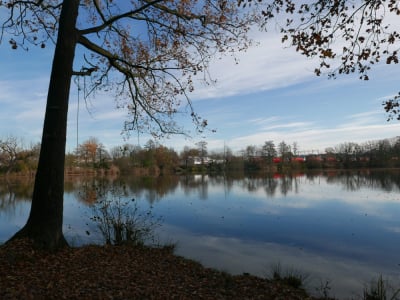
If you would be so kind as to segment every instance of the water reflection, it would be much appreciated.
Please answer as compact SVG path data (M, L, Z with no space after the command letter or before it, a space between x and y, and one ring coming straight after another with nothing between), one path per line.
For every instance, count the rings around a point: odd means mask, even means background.
M118 190L126 196L133 195L141 199L144 199L151 203L157 202L167 195L173 193L179 184L179 177L175 176L162 176L158 177L126 177L120 178L98 177L84 177L70 178L70 181L67 181L65 185L65 194L73 194L77 200L88 205L95 203L98 199L102 198L111 190Z
M195 194L197 194L200 200L205 200L208 198L208 189L209 185L218 184L217 182L220 182L221 178L221 176L210 177L209 175L202 174L200 175L193 175L183 176L181 182L181 186L184 193L187 196Z
M75 178L65 182L65 192L64 219L66 236L76 244L98 241L88 220L91 216L90 206L106 198L110 191L115 191L123 198L136 199L143 209L153 206L155 216L163 216L164 222L158 233L161 240L178 242L178 254L199 260L207 266L216 267L235 273L247 272L262 275L266 275L269 266L278 262L313 274L317 280L330 279L335 296L353 296L354 291L361 292L364 283L380 273L396 283L400 283L400 258L398 254L400 247L400 171L363 171L337 172L329 171L309 173L279 174L251 174L233 173L222 175L197 175L117 178ZM0 241L4 241L25 223L29 207L29 199L32 192L32 182L21 182L10 184L3 182L0 186Z
M343 172L331 174L327 178L327 182L334 184L340 184L344 186L347 190L352 191L356 191L365 188L377 190L382 190L388 192L399 192L400 188L400 173L395 170L382 172L376 171L374 172L367 170L363 171Z
M0 213L8 214L14 214L17 206L17 201L30 201L30 197L33 191L33 184L32 180L28 179L20 179L12 181L4 180L0 181Z
M302 185L321 184L321 180L328 184L336 186L341 185L346 191L357 191L364 188L396 193L400 191L400 172L396 170L376 171L365 170L349 172L345 171L283 174L265 174L255 173L247 175L240 173L234 173L222 175L197 175L146 177L142 176L136 177L111 178L105 177L68 177L65 183L65 193L73 193L78 200L88 204L94 203L98 198L103 196L107 191L119 185L127 195L135 194L151 203L158 202L166 196L174 193L180 186L186 195L197 194L200 199L206 200L209 196L209 190L211 186L223 186L226 193L230 193L234 187L238 187L249 192L259 192L260 189L264 190L266 198L286 196L292 193L297 194ZM18 201L30 201L33 188L33 179L18 179L11 181L0 180L0 210L8 209Z

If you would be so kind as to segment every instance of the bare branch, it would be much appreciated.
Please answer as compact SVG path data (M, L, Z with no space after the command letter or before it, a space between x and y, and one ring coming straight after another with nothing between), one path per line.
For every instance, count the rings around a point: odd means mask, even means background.
M95 5L97 10L101 15L103 20L103 24L91 28L83 29L85 30L80 30L80 34L84 35L92 33L96 33L101 31L106 28L120 20L131 16L137 14L151 6L159 2L164 1L162 0L155 0L151 1L148 1L148 3L137 9L131 11L125 12L127 13L117 15L107 20L105 19L104 15L101 14L100 9L96 3Z

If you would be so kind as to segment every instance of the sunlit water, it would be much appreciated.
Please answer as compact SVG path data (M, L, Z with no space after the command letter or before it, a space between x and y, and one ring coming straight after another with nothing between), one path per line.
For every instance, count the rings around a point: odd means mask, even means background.
M119 195L129 200L134 199L145 212L152 206L153 215L163 217L162 226L157 229L157 237L160 242L177 243L176 254L200 261L204 265L236 274L245 272L261 276L269 276L278 264L283 273L287 271L306 276L306 285L310 293L321 295L324 286L330 287L329 295L341 298L360 298L366 285L381 274L393 288L400 288L400 171L365 172L339 173L300 174L288 176L257 176L247 177L195 175L178 177L166 176L159 178L129 178L113 180L99 179L74 180L66 183L64 211L64 232L71 244L76 245L93 242L100 243L104 240L91 219L95 200L108 195L110 189L119 190ZM0 242L5 241L25 223L30 205L31 183L20 182L10 186L4 183L0 187Z

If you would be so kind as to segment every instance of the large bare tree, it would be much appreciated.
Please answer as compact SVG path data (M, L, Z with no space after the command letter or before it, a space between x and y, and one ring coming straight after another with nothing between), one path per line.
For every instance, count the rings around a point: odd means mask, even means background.
M125 121L125 130L148 131L156 135L183 132L174 121L174 115L183 111L190 115L199 130L207 124L206 120L200 118L194 111L187 94L194 89L193 76L202 74L201 78L208 81L207 70L211 57L217 53L230 53L235 50L244 50L248 45L247 32L258 19L255 15L238 7L236 0L133 0L120 1L104 0L4 0L0 2L0 14L5 17L1 26L0 42L8 41L12 49L27 49L33 45L55 48L48 92L39 163L35 181L31 210L27 223L12 239L26 237L33 239L36 244L48 249L54 249L67 245L62 230L63 215L64 167L68 104L72 76L90 76L90 81L86 86L86 95L100 90L113 92L119 106L129 111L130 119Z

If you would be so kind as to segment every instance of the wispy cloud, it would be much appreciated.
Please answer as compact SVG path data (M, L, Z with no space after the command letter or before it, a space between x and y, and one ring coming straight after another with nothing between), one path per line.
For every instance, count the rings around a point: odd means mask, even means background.
M269 130L284 129L289 129L296 130L301 129L299 130L304 130L307 128L311 128L313 124L312 122L291 122L293 123L275 124L277 125L266 126L262 128L262 130L269 131Z
M289 143L297 142L302 150L317 149L322 151L326 148L346 141L363 142L367 140L391 137L399 135L400 127L398 123L386 123L383 111L372 111L372 107L365 105L378 105L381 101L390 97L388 88L381 85L392 82L397 87L398 68L378 68L380 76L375 76L376 80L360 85L357 76L340 78L334 82L315 77L313 70L316 62L303 57L290 48L286 50L281 43L279 35L271 33L257 33L254 38L261 43L251 48L247 52L237 54L239 65L230 56L214 60L209 72L217 81L216 85L205 86L198 82L195 92L191 96L195 101L194 106L200 108L201 115L210 121L211 127L218 127L217 134L204 134L210 149L222 149L225 144L235 150L239 150L249 145L261 145L267 140L272 140L278 143L283 140ZM36 65L27 72L22 72L27 65L26 60L22 65L17 59L7 63L15 65L14 72L20 72L10 80L6 73L0 74L0 103L2 107L0 114L1 121L0 136L10 133L39 141L42 126L49 75L48 69L37 69ZM79 123L79 139L96 136L109 147L125 142L120 134L126 114L126 110L116 110L112 96L99 94L88 102L89 113L86 109L84 101L80 102ZM74 145L76 138L77 94L74 84L71 91L68 132L68 138ZM165 144L180 150L185 145L193 146L198 139L203 139L203 135L190 140L180 136L165 140ZM365 88L370 86L370 90L378 91L375 96L366 93L352 98L343 93L336 98L326 96L335 95L344 87L348 90ZM343 105L352 104L351 111L346 108L338 112L335 107L337 98ZM133 133L132 143L145 143L149 137L145 135L139 138ZM387 74L389 69L391 76L382 76ZM37 59L37 64L44 62ZM182 126L190 126L184 122Z
M262 118L256 118L248 120L249 123L252 123L256 125L264 126L271 123L276 122L282 119L281 117L277 116L270 116L272 117Z
M122 110L114 109L115 110L108 111L104 111L97 113L96 113L93 115L96 120L103 121L114 120L118 120L123 121L125 117L126 119L127 112Z
M380 102L388 101L388 100L392 99L400 94L389 94L391 95L387 95L377 98L376 100Z
M210 85L206 86L199 84L192 96L196 99L201 99L225 97L241 94L253 93L259 91L264 91L291 85L308 79L314 77L313 68L316 62L303 58L292 49L284 48L280 41L280 37L276 34L264 34L266 33L255 36L259 43L247 50L247 52L237 54L238 65L233 58L226 57L214 60L210 68L210 72L217 81L216 85Z
M345 118L349 121L342 124L338 127L345 128L352 128L366 125L370 125L375 123L379 123L382 119L383 112L381 112L374 110L376 111L361 112L363 113L353 114L348 116Z
M261 145L268 140L272 140L276 143L283 141L289 144L296 142L301 151L314 151L323 152L328 147L332 147L344 142L350 142L362 143L371 140L376 140L393 137L398 135L400 131L400 124L395 122L389 123L375 122L374 113L370 112L366 112L358 115L358 120L354 122L344 125L340 124L329 126L312 122L304 121L276 124L272 126L261 128L255 128L251 134L238 136L224 141L228 146L237 151L242 150L248 145ZM218 140L212 144L217 144Z

